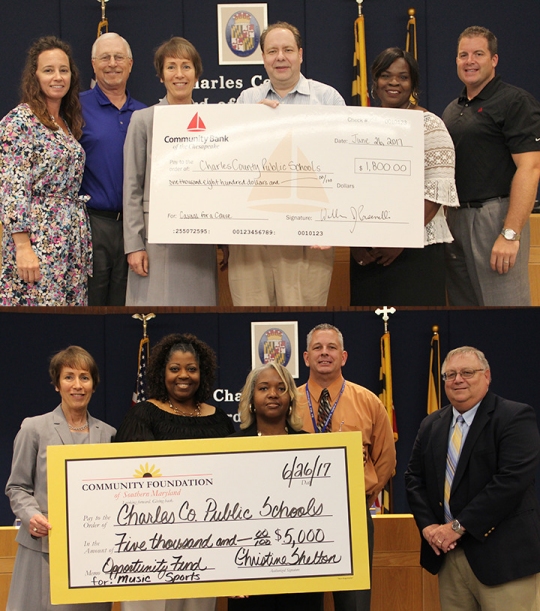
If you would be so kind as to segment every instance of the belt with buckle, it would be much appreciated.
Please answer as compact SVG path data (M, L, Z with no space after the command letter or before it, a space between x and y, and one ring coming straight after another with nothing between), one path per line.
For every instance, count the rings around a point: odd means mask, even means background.
M91 208L87 208L89 213L96 216L107 218L119 221L123 219L123 213L121 212L110 211L104 210L100 210Z
M461 202L459 207L462 208L474 208L472 209L482 208L485 203L490 201L503 199L509 196L507 194L502 196L497 196L484 199L467 202Z

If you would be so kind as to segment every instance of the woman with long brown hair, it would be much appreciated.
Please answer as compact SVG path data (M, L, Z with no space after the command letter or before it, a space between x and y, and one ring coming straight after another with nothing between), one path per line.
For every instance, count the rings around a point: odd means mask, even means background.
M82 117L79 99L79 73L74 63L70 46L54 36L45 36L34 42L28 52L21 83L21 103L0 121L0 212L3 225L2 266L0 273L0 305L87 305L87 276L91 269L91 243L88 219L84 202L77 196L84 169L85 154L78 141L82 133Z

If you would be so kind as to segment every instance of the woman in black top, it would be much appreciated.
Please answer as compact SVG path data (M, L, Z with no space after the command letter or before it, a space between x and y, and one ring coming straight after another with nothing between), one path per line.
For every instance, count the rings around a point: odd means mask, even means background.
M206 344L191 334L172 334L164 337L154 347L151 352L147 374L147 381L149 400L137 404L128 411L118 431L115 441L145 441L225 437L235 431L231 420L224 411L205 402L211 394L215 378L216 360L214 351Z
M260 436L302 433L302 419L297 412L297 390L293 379L287 368L275 363L271 363L252 370L248 376L242 391L239 405L240 429L234 436ZM262 595L240 598L229 598L228 611L323 611L323 593L291 593Z
M235 430L232 421L224 411L204 402L210 397L215 378L216 360L214 350L191 334L172 334L164 337L152 348L147 374L147 383L150 400L135 404L127 413L114 441L152 441L227 437ZM163 611L181 611L186 609L186 600L169 600L165 601L122 602L122 611L156 610ZM189 611L214 611L216 598L200 598L189 600Z

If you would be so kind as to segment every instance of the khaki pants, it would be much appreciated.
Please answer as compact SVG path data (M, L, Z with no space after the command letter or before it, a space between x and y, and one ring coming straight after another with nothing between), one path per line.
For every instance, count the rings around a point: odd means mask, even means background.
M229 266L229 283L234 306L326 306L333 268L334 248L322 250L299 246L230 245Z

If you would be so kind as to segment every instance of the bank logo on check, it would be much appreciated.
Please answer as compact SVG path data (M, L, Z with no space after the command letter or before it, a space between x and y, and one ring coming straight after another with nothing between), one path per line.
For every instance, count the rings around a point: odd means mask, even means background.
M201 132L206 131L206 127L203 121L199 116L198 111L193 117L190 122L187 128L187 131L194 132Z

